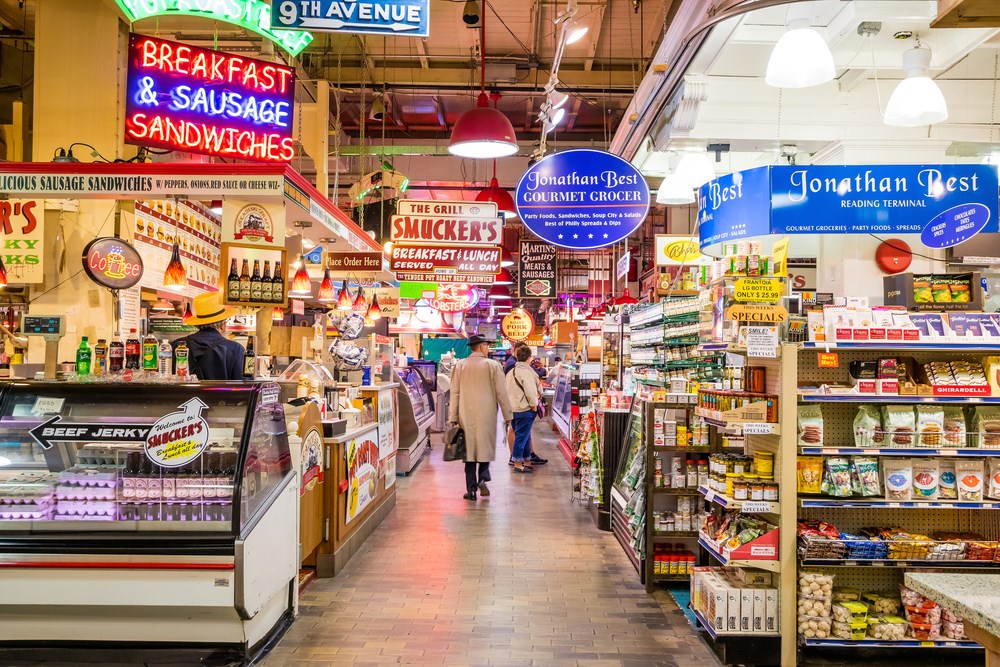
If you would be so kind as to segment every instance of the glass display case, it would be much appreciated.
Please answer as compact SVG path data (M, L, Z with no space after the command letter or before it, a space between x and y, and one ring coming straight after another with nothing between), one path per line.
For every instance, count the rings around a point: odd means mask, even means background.
M427 450L428 442L428 431L435 414L435 407L429 386L421 374L415 367L395 367L399 383L397 394L399 409L399 449L397 457L397 469L406 474L413 469Z
M83 524L92 532L137 532L149 536L160 530L174 535L179 531L237 534L261 510L266 499L291 470L284 416L273 385L262 394L261 385L212 383L181 385L26 383L7 384L0 394L0 530L7 537L64 531L80 536Z
M554 387L554 392L551 410L551 417L553 422L568 441L571 437L572 427L573 377L577 370L575 365L565 362L560 367L556 377L551 380Z

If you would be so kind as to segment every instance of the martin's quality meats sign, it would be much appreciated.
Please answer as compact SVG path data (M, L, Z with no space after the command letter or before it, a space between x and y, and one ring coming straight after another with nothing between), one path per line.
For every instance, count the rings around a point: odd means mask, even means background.
M501 270L501 249L497 247L446 247L427 245L394 244L391 249L390 264L390 271L437 273L438 272L470 274L483 274L494 276Z
M391 216L391 238L393 242L457 245L501 245L503 238L503 221L499 218L496 204L491 202L433 201L401 200L397 208L397 215Z

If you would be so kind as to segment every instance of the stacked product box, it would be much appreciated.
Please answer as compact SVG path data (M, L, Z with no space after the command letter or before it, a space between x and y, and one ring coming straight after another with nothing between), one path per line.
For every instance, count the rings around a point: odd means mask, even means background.
M691 605L711 627L716 634L739 634L774 633L778 631L778 590L773 586L770 573L749 568L733 567L694 567L691 579Z

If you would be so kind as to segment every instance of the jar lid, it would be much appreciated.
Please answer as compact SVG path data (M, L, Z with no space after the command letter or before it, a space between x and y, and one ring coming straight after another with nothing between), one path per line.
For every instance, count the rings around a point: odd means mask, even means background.
M725 474L727 478L733 477L731 478L739 478L743 476L742 473L729 472Z

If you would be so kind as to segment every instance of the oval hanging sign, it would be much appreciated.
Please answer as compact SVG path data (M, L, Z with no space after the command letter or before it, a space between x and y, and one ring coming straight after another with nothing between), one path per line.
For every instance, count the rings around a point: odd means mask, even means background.
M461 283L438 284L437 296L430 300L430 305L440 312L448 313L465 312L476 306L479 301L479 291L470 285Z
M501 331L504 336L512 341L519 341L527 339L531 334L534 329L534 321L529 313L521 309L517 309L504 317L501 323Z
M921 241L926 247L940 249L951 247L971 238L984 229L990 220L990 210L986 205L977 203L969 203L955 206L944 211L933 218L924 228L920 235Z
M638 228L647 215L650 204L649 189L641 173L629 162L614 154L592 149L571 149L549 155L531 166L521 178L516 189L515 202L518 214L527 228L538 237L554 245L573 250L587 250L605 247L622 241Z
M115 237L102 237L93 240L85 246L82 256L83 268L87 275L96 283L112 290L128 289L138 283L143 273L143 260L134 247L122 239Z

